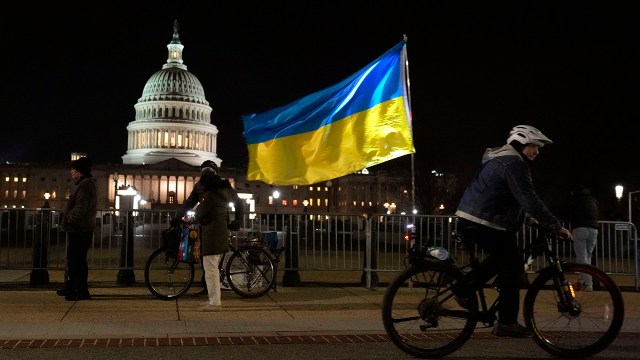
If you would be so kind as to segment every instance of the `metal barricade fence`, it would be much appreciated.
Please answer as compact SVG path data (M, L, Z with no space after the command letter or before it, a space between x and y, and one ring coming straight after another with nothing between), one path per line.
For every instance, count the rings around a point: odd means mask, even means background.
M279 246L286 248L281 259L284 263L281 268L286 273L303 271L323 272L338 271L362 274L361 282L367 286L376 286L379 274L394 274L405 268L405 257L411 245L405 238L408 224L415 224L415 240L419 246L443 246L461 264L468 260L465 252L450 236L456 227L456 216L428 215L403 215L371 214L367 215L313 214L304 212L294 214L276 213L244 215L242 230L235 233L234 241L241 242L255 232L276 232ZM141 270L151 252L162 245L162 231L169 227L169 221L176 213L171 211L137 210L120 213L105 209L98 213L93 244L89 252L88 261L90 269ZM61 212L51 209L1 209L0 214L0 269L65 270L66 237L59 227ZM608 273L632 278L638 291L638 264L637 231L633 223L601 221L597 246L594 252L593 264ZM518 235L519 244L525 247L536 234L534 229L526 227ZM568 261L573 261L574 253L570 243L560 243L558 253ZM539 257L529 270L534 272L545 265L545 259Z

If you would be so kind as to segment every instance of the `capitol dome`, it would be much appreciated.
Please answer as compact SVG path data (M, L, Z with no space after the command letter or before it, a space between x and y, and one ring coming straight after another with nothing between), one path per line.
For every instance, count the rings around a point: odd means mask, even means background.
M184 47L180 42L177 21L175 21L172 41L167 45L168 53L167 63L163 65L162 69L153 74L145 84L142 94L135 106L135 120L127 125L128 136L127 153L122 158L124 164L151 164L175 158L191 165L198 166L206 160L212 160L220 166L222 161L216 154L218 128L210 122L212 109L205 97L203 86L195 75L187 70L187 66L183 64L182 54Z
M184 101L208 105L208 103L205 98L204 90L200 82L197 77L185 69L181 69L176 67L170 67L158 71L150 77L145 86L141 97L138 102L156 101L163 100L173 100Z

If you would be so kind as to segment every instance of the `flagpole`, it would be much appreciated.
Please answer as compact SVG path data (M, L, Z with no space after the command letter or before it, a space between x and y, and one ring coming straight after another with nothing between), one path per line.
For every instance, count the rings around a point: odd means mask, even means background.
M407 93L407 99L410 111L411 109L410 82L409 75L409 66L406 45L408 38L406 34L403 34L403 41L405 42L405 46L403 50L404 54L405 64L405 74ZM410 154L411 156L411 166L412 200L412 212L415 216L416 205L415 200L415 161L414 154L415 156L415 151ZM410 113L410 121L411 135L413 140L413 125L412 110ZM415 148L415 142L414 145Z

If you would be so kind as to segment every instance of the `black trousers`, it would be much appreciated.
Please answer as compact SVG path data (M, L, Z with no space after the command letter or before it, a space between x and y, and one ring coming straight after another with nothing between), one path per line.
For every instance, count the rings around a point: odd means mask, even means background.
M67 289L80 292L88 292L88 271L87 254L93 240L94 231L88 231L84 232L67 232L67 250L66 254L67 258Z
M520 300L520 289L524 272L523 256L518 246L515 232L498 230L463 219L459 219L458 230L466 240L473 240L487 255L478 268L469 273L471 280L479 286L483 285L496 275L500 290L500 302L498 306L498 313L500 324L513 324L517 322Z

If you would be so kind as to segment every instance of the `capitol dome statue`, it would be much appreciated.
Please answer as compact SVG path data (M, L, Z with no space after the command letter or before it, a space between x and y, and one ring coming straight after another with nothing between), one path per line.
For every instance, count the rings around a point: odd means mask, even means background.
M153 164L173 158L197 167L205 160L213 160L219 167L222 161L216 154L218 128L210 122L212 109L205 97L204 89L197 77L187 70L187 66L183 64L182 53L184 46L179 42L178 23L176 19L172 40L168 45L168 59L161 69L151 76L145 85L142 94L135 106L135 119L127 127L128 135L126 155L122 156L123 164Z

